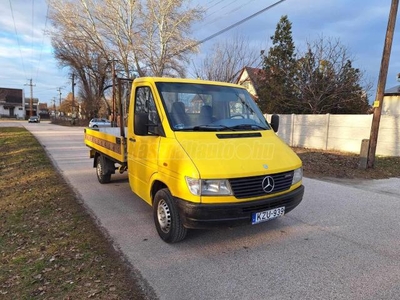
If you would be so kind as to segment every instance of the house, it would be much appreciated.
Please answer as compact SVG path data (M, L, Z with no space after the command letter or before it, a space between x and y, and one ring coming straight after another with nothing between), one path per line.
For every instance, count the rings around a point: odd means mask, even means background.
M39 105L38 109L39 113L38 113L41 119L50 119L50 113L48 108L47 103L39 103Z
M23 90L21 89L4 88L0 88L0 117L23 119L25 117L24 98Z
M386 90L384 93L384 97L383 101L382 112L383 115L400 115L400 85L396 86Z
M259 78L265 73L262 69L250 67L244 67L239 74L238 78L236 82L238 84L244 86L257 102L258 96L258 92L257 94Z

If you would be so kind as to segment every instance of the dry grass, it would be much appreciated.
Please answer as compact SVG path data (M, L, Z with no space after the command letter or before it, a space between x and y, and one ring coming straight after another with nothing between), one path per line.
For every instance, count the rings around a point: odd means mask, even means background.
M400 177L400 157L376 157L374 168L364 169L359 169L359 155L357 154L334 151L324 151L312 149L294 148L294 150L299 156L303 162L304 175L308 177L330 179L334 178L349 179L381 179L393 177Z
M42 148L31 134L23 128L0 128L0 147L1 151L0 176L0 299L83 299L87 298L100 299L145 299L145 294L138 284L135 275L123 261L77 199L69 187L54 169Z

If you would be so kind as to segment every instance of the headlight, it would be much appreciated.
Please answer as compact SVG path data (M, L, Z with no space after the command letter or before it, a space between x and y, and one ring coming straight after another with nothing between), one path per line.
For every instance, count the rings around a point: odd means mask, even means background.
M232 194L230 185L228 180L207 180L197 179L186 177L186 181L189 189L192 194L200 196L201 195L205 195L209 196L216 195L230 195Z
M204 195L231 195L231 188L228 180L202 180L201 183L201 194Z
M187 184L190 191L193 195L200 195L201 184L201 180L200 179L196 179L189 177L185 177L186 181Z
M303 174L302 167L299 168L294 170L293 178L292 181L292 185L296 184L297 183L302 180Z

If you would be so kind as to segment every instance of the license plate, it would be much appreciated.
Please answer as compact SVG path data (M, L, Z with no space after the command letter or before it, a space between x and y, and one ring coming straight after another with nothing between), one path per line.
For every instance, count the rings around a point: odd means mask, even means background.
M274 219L284 215L285 211L285 207L280 207L278 208L277 208L265 211L253 213L252 216L252 224L256 224Z

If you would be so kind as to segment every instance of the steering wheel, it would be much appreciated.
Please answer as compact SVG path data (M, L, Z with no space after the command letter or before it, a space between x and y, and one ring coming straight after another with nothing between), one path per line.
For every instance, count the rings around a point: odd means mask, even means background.
M240 118L245 119L245 116L242 114L233 114L235 115L231 115L230 118L231 119L236 118Z

